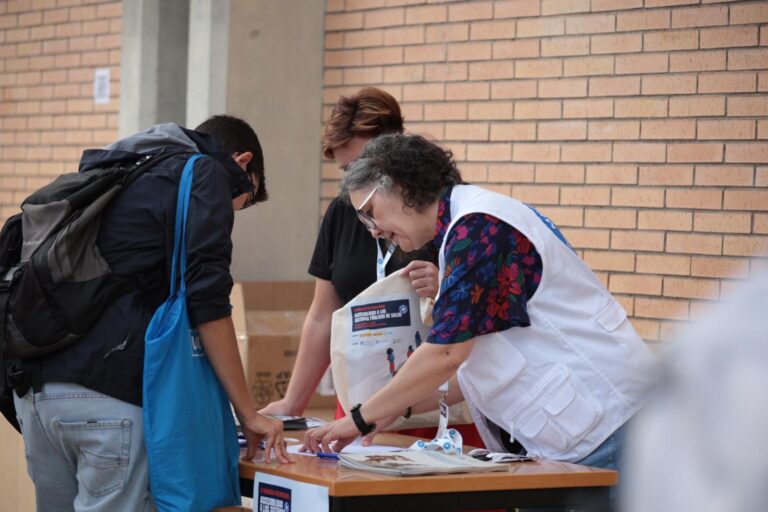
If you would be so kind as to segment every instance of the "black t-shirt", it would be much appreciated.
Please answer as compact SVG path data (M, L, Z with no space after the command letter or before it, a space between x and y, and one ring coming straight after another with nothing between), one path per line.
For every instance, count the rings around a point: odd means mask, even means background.
M342 303L347 303L376 281L376 260L377 256L376 243L380 243L384 255L386 250L383 241L376 241L357 218L355 209L349 204L336 197L330 204L324 216L308 272L318 278L331 281ZM423 250L409 253L396 250L385 267L385 271L388 275L405 266L411 261L416 259L436 262L436 251L431 250L432 244L428 244Z

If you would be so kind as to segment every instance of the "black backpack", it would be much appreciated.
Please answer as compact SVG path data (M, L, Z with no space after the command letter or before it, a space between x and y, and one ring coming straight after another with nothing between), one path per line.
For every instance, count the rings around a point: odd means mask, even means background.
M125 188L149 168L179 152L170 151L114 163L108 167L65 174L30 195L21 205L22 213L9 217L0 232L0 411L18 431L11 389L22 383L23 367L19 361L47 355L72 344L85 335L100 317L106 305L119 296L139 288L142 284L131 277L115 276L96 245L102 210Z
M155 155L142 156L139 160L123 161L109 167L65 174L30 195L21 205L22 213L11 217L3 227L1 247L8 241L9 251L0 257L0 295L0 349L6 357L33 358L49 354L70 345L86 334L112 299L137 288L133 277L116 277L96 246L102 211L123 189L149 168L178 152L166 152Z

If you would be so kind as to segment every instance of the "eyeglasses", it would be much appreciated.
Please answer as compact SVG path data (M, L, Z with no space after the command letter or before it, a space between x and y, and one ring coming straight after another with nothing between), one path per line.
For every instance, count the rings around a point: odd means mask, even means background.
M360 221L368 230L372 232L377 230L377 226L375 221L373 217L369 214L363 210L367 204L380 187L378 184L368 195L361 204L356 210L357 217Z
M241 208L241 210L245 209L257 203L257 194L259 185L254 184L254 174L247 171L245 171L247 178L248 184L247 189L243 192L247 192L248 196L245 202Z
M241 209L245 209L250 207L254 205L257 201L256 200L256 191L255 187L248 192L248 196L245 202L241 208Z

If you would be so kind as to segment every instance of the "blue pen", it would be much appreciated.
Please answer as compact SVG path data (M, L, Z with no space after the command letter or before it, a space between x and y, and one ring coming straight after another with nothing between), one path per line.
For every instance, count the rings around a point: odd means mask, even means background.
M327 452L317 452L316 454L318 458L329 459L338 460L339 458L338 454L337 453Z

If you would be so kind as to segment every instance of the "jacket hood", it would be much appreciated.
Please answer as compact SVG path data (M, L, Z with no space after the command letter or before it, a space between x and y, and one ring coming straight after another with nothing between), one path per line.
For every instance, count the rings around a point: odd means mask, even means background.
M236 164L231 156L221 152L213 139L209 135L184 128L174 123L163 123L119 140L101 149L90 149L83 152L78 171L83 172L91 169L107 167L128 160L138 160L142 155L168 151L194 153L199 153L212 157L226 169L232 191L234 197L248 187L244 185L250 182L247 174Z
M122 151L141 154L154 153L165 149L171 146L177 147L181 150L186 149L190 151L197 152L199 147L195 143L180 126L174 123L162 123L154 126L144 131L140 132L119 140L105 147L104 150Z

